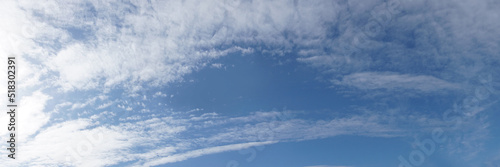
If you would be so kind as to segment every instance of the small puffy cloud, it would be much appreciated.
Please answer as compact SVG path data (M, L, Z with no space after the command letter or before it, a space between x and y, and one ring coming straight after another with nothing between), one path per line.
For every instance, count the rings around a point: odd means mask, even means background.
M152 96L156 98L157 97L167 97L167 94L165 94L160 91L157 92Z
M219 63L215 63L211 64L212 69L213 68L215 68L219 69L223 67L223 64Z

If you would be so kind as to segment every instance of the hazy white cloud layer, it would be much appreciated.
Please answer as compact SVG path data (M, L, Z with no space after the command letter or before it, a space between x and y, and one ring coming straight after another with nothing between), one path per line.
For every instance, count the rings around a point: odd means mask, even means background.
M151 98L167 98L175 95L161 92L141 97L134 93L146 87L161 87L173 82L182 82L185 75L204 68L226 68L225 64L210 62L233 53L273 56L300 62L321 72L318 80L326 80L335 87L369 91L432 93L467 90L474 86L469 80L486 73L497 77L500 46L499 3L488 0L417 1L404 0L372 1L356 0L336 1L266 0L186 1L139 0L123 1L79 0L9 1L0 4L0 55L17 55L20 63L19 88L23 88L20 110L24 112L19 118L21 139L18 160L1 162L6 165L43 166L106 166L129 162L139 166L151 166L177 162L205 155L282 142L310 140L342 135L354 135L376 137L410 136L416 126L425 130L441 126L440 118L423 114L378 111L314 120L302 119L298 111L272 111L253 112L247 115L228 117L213 111L204 113L171 111L160 114L153 113L145 103ZM122 88L139 102L122 103L118 97L108 98L108 92ZM487 137L487 126L473 121L464 121L471 129L478 128L476 136ZM62 118L66 112L80 112L77 118ZM0 78L6 78L5 63L0 63ZM98 93L102 96L85 99L84 93ZM0 127L1 141L6 141L7 131ZM65 103L53 104L51 99L65 99ZM0 124L7 124L7 117L2 113ZM208 129L213 130L199 136L191 135ZM71 92L80 95L76 98L66 98ZM2 82L0 91L5 92L6 83ZM470 141L472 150L480 144ZM8 153L3 144L1 155ZM488 163L499 162L497 157ZM326 164L312 167L331 167ZM457 150L462 153L470 150Z

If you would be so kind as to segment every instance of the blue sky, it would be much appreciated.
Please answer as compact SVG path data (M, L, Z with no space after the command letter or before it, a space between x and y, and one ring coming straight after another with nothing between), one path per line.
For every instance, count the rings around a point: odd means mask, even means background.
M13 166L160 166L289 167L348 167L409 166L498 167L500 163L498 108L500 47L499 3L488 0L460 0L438 1L411 0L275 1L241 0L213 1L147 1L81 0L68 2L55 0L42 1L5 1L0 8L0 54L4 57L15 55L19 65L18 85L19 99L18 157L15 161L7 158L6 144L1 146L2 164ZM1 141L9 140L7 128L0 128ZM6 63L0 63L0 78L6 78ZM7 124L9 115L0 113L0 124ZM0 82L1 90L6 93L6 82ZM0 101L2 107L8 102Z

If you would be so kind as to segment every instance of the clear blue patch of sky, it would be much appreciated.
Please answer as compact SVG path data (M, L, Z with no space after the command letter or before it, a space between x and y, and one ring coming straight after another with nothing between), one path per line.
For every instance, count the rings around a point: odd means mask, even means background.
M286 62L280 64L281 57L260 55L256 54L248 55L233 54L211 62L224 64L222 68L212 68L208 67L202 70L193 73L184 77L186 82L171 85L165 92L174 94L170 104L175 108L203 108L205 112L213 112L222 113L228 115L239 115L256 111L270 111L274 109L284 109L309 111L342 109L354 103L351 99L337 93L335 89L330 88L331 84L315 79L318 75L317 71L295 61L291 61L281 60Z

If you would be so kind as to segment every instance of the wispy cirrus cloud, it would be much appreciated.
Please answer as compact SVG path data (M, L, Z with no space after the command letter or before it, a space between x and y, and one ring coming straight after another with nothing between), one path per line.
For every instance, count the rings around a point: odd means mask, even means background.
M460 84L451 83L447 81L431 76L402 74L386 72L361 72L344 76L341 80L332 80L333 84L353 87L364 90L374 90L381 89L389 91L406 91L410 90L428 93L431 92L443 91L452 90L458 90L462 88Z
M139 114L125 115L121 116L117 113L104 112L85 118L50 124L44 128L37 130L37 135L23 142L22 148L23 154L16 164L39 165L64 164L78 166L104 166L130 162L142 166L151 166L177 162L205 155L282 142L311 140L342 135L356 135L382 137L406 136L410 132L398 128L396 120L408 122L414 119L420 120L424 118L410 118L406 120L378 115L349 116L345 117L320 120L307 120L289 116L292 111L278 111L264 112L260 111L249 115L230 118L215 113L211 114L201 113L201 116L193 116L189 113L178 112L163 116L154 114L142 115L141 119L128 119L115 124L104 121L119 116L124 118L137 116ZM430 125L424 122L412 122L416 125L424 127ZM99 104L89 104L88 108L93 108ZM47 156L46 151L55 153ZM250 119L244 122L233 120L243 120Z
M177 154L161 158L154 159L150 161L140 165L138 166L152 166L170 163L181 161L191 158L193 158L209 154L219 153L221 152L239 150L251 147L272 144L277 143L273 141L267 141L265 142L254 142L235 144L221 146L206 148L190 151L185 153Z

